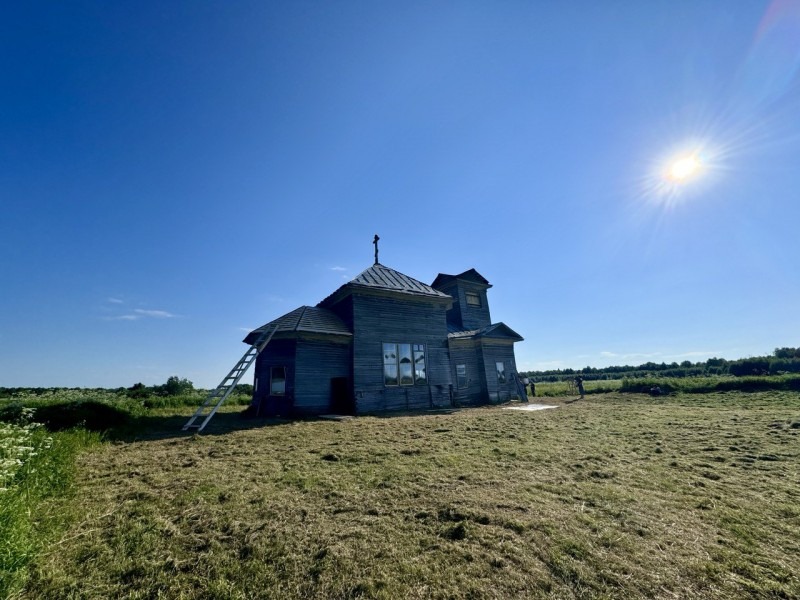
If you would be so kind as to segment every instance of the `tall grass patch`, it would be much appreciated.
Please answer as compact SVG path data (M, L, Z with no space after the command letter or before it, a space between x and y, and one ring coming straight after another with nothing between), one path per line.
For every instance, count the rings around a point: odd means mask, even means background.
M53 434L37 423L26 421L32 414L26 410L18 423L0 423L0 532L0 597L8 597L25 582L28 565L48 542L54 539L67 523L69 512L47 511L42 508L49 502L61 503L69 494L74 475L75 456L82 450L97 442L99 437L82 429Z
M543 382L535 383L536 396L547 397L573 396L578 394L577 390L573 382L569 381L558 381L554 382ZM584 382L585 394L599 394L619 391L622 386L622 380L589 380Z

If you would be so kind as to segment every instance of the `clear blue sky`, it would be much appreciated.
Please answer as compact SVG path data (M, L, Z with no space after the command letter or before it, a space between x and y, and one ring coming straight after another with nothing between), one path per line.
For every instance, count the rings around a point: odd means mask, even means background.
M0 386L124 386L162 383L172 374L214 387L243 352L245 332L299 306L316 302L372 264L372 235L381 235L381 262L422 281L474 267L489 280L491 313L527 338L516 347L520 369L730 358L768 353L778 346L800 346L800 76L800 1L586 1L568 2L5 2L0 15ZM681 183L666 178L668 159L690 153L701 168Z

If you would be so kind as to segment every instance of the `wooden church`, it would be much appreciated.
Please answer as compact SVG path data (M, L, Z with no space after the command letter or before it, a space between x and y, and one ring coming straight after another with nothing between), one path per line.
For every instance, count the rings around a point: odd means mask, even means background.
M491 322L487 291L492 285L473 268L458 275L439 274L430 286L377 262L377 235L375 264L314 306L300 307L249 333L243 341L255 349L254 394L250 411L261 416L290 416L330 414L359 414L401 410L413 410L501 402L520 395L513 344L524 339L505 324Z

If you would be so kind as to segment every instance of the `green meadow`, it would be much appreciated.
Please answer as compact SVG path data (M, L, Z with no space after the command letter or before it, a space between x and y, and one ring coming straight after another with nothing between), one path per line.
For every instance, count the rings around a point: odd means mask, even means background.
M15 472L1 497L4 527L13 513L19 540L3 542L3 592L14 598L669 598L800 598L800 393L789 390L745 392L675 393L659 397L636 393L596 392L582 400L561 396L541 399L558 408L531 412L488 407L431 413L360 417L343 420L257 421L240 417L241 406L226 407L200 436L179 430L192 410L186 405L142 407L140 403L123 411L128 417L101 435L79 426L54 432L33 428L41 453L27 459L28 470L45 457L60 457L59 476L28 497L23 491L37 474ZM12 552L17 542L25 547L24 555Z

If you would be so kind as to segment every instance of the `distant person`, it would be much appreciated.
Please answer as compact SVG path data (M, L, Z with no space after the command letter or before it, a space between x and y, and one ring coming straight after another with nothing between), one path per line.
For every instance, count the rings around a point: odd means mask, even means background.
M527 393L524 385L521 379L517 373L512 373L512 378L516 387L517 394L520 396L520 401L527 402Z
M535 397L536 395L535 387L535 383L532 379L530 382L530 387L531 397Z
M581 376L577 376L574 381L580 395L580 399L583 399L585 394L584 384L583 383L583 379Z
M524 377L522 380L523 386L523 388L525 392L525 396L527 396L527 386L529 385L530 381L528 377Z

